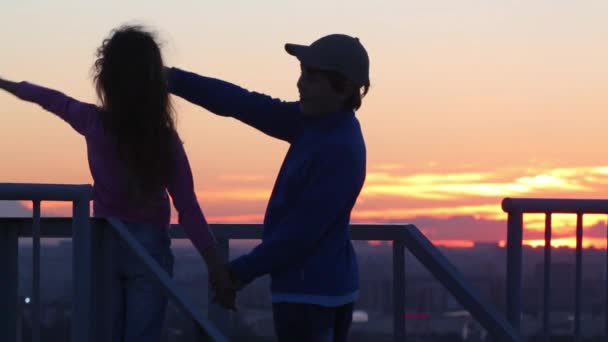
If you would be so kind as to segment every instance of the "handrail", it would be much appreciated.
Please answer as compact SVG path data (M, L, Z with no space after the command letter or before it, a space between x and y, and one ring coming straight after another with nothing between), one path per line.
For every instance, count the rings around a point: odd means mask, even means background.
M608 213L608 200L590 199L554 199L532 198L504 198L502 202L502 207L503 211L508 212L539 213L545 213L549 212L554 213L575 214L579 213L592 214L604 214Z
M507 233L507 285L506 290L507 318L517 331L519 330L521 317L522 259L523 227L523 215L529 213L540 213L545 214L545 234L544 257L543 284L543 336L545 340L549 340L551 334L549 321L550 309L551 259L552 214L575 214L577 218L576 222L575 285L574 332L574 341L579 341L581 337L582 272L582 264L583 214L608 214L608 200L590 199L512 198L505 198L502 202L503 211L508 212ZM606 315L605 324L605 332L608 337L608 315ZM606 305L608 308L608 279L606 285Z
M408 248L411 252L447 289L480 323L491 334L501 341L520 341L520 337L501 314L482 301L479 296L467 283L458 271L426 237L413 225L351 225L351 235L353 240L374 240L393 241L393 256L396 257L393 270L397 282L394 288L394 295L401 298L395 300L395 319L396 336L400 337L395 341L405 341L405 331L396 318L405 317L405 279L399 280L404 274L404 260L399 261L398 258L404 256L404 248ZM258 224L210 224L218 241L233 239L261 239L262 226ZM69 218L44 218L45 230L43 237L65 237L70 235ZM30 235L29 226L30 218L2 218L5 227L20 227L19 235ZM181 226L173 224L170 231L172 238L187 238ZM164 272L155 263L146 266ZM115 231L117 225L111 225ZM183 303L189 303L184 298ZM403 329L401 335L398 329Z
M373 240L394 241L393 246L400 244L408 249L454 296L480 323L487 330L494 336L499 338L503 341L520 341L519 336L503 317L490 306L484 303L476 292L471 288L460 274L433 244L413 225L351 225L351 235L353 240ZM261 239L262 226L258 224L212 224L211 227L218 240L229 239ZM66 237L70 234L69 218L44 218L45 230L41 236L48 237ZM10 227L21 227L20 235L29 235L29 218L3 218L4 225ZM159 266L150 257L147 263L136 248L134 250L149 269L156 268L160 273L156 275L162 283L161 277L168 280ZM172 238L187 238L181 226L172 224L171 233ZM124 229L117 228L121 225L111 224L112 228L128 243ZM184 309L188 310L188 302L183 296L180 301ZM395 273L405 269L399 265L394 269ZM200 313L194 313L192 317L201 317ZM396 288L395 290L401 291L405 288ZM396 279L401 276L396 273ZM171 288L172 284L165 287ZM403 303L405 298L403 293Z
M40 206L42 200L63 201L71 201L73 206L73 218L72 225L79 228L72 231L75 244L74 255L79 255L78 259L73 257L73 274L74 298L90 298L91 282L90 254L81 252L89 250L90 236L90 228L89 219L90 211L89 202L92 196L92 185L25 184L21 183L0 183L0 200L20 200L32 202L33 214L32 234L33 240L33 302L34 310L33 315L32 340L36 342L40 341L40 226ZM78 340L90 339L91 322L83 318L91 309L90 300L82 300L72 302L74 322L72 326L72 340ZM0 263L4 263L1 267L8 269L10 273L17 272L17 267L9 264L17 262L17 235L13 232L7 231L0 242L1 248L7 250L5 257ZM16 309L17 303L17 291L18 283L16 278L0 283L0 307L7 311ZM0 324L0 333L10 340L16 335L13 322L17 322L15 316L10 314L5 323Z
M72 201L92 198L92 186L88 184L78 185L48 184L16 183L0 183L0 200L7 201L57 201Z
M92 197L92 185L31 184L20 183L0 183L0 200L17 201L31 201L33 210L30 233L33 239L33 286L32 338L34 342L40 341L40 239L43 234L41 230L41 201L70 201L73 205L73 218L64 221L50 220L54 222L71 222L71 229L64 233L63 237L73 236L73 262L72 340L80 341L89 340L107 341L109 318L108 303L108 273L109 267L111 239L104 228L111 227L116 233L133 251L158 280L169 297L175 300L178 307L191 316L202 332L214 341L226 341L225 337L198 311L178 291L171 279L124 227L120 221L114 220L108 224L103 220L90 218L90 208L89 203ZM18 237L24 235L24 227L18 224L24 220L0 218L4 224L0 232L0 272L5 273L1 278L9 280L0 282L0 311L8 313L0 322L0 336L9 340L16 340L16 319L18 303Z

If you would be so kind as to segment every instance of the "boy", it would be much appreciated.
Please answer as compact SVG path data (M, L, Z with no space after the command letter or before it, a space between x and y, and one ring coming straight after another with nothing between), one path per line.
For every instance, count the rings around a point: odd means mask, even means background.
M249 253L234 260L229 264L236 290L263 275L270 274L275 329L279 341L346 341L358 288L358 270L355 253L350 238L349 223L351 211L363 185L366 172L366 149L360 126L354 114L369 88L369 59L366 51L358 39L342 34L333 34L318 39L309 46L285 44L286 51L300 60L301 74L297 83L301 100L294 102L284 102L259 93L251 92L229 83L172 68L168 72L171 92L218 115L233 117L271 136L288 142L290 146L279 173L265 215L262 242ZM231 298L219 298L220 303L229 305Z

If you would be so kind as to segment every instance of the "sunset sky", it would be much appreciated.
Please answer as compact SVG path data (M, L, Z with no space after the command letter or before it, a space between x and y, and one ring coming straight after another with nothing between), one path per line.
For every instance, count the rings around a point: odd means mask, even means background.
M506 234L506 215L499 207L503 197L608 198L608 155L605 134L608 115L608 1L520 0L269 1L180 1L178 6L166 1L107 1L99 2L7 0L0 3L2 17L0 75L11 80L26 80L58 89L81 100L96 102L90 74L96 48L113 27L126 23L141 23L155 29L163 42L166 64L231 81L247 88L288 100L297 99L298 62L282 50L285 42L308 44L326 33L345 33L359 37L370 53L372 89L358 114L368 147L368 179L353 214L353 222L414 223L435 241L504 241ZM260 222L278 169L289 145L269 138L234 120L218 117L176 98L178 126L192 165L199 201L210 222ZM84 140L62 121L38 108L0 93L0 155L3 159L0 182L57 183L90 183ZM587 216L585 233L589 245L606 246L606 217ZM575 216L556 216L554 236L567 246L574 231ZM526 240L542 239L543 216L526 216ZM0 210L2 216L23 214L28 204L2 203ZM44 212L55 216L70 213L65 205L43 205Z

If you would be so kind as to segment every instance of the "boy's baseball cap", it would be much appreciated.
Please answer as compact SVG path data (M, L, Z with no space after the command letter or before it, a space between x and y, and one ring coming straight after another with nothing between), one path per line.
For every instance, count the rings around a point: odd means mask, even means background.
M285 44L285 49L289 54L294 56L305 66L330 71L338 72L353 82L358 86L363 86L369 83L369 58L366 50L360 42L358 38L349 36L344 34L332 34L320 38L308 46L295 44Z

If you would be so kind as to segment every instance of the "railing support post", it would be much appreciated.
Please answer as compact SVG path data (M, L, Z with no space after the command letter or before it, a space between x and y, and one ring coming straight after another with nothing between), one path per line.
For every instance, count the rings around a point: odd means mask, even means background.
M581 339L581 319L582 297L582 255L583 223L583 214L579 213L577 216L576 241L575 272L575 302L574 325L574 341L579 342Z
M399 240L395 240L393 243L393 285L394 307L394 331L393 340L396 342L400 342L405 341L406 337L405 312L405 263L405 245L403 241Z
M113 261L112 263L113 253L112 251L114 239L113 234L108 222L104 221L95 221L92 226L92 259L94 273L92 273L94 298L93 307L94 318L93 323L94 335L97 342L112 341L112 298Z
M0 227L0 277L3 281L0 281L0 312L3 316L0 320L0 336L2 336L2 340L9 341L17 341L17 321L20 314L18 299L18 233L15 227L5 225Z
M522 265L522 245L523 223L523 213L519 211L515 211L508 214L507 249L507 273L506 304L507 318L516 332L520 332L521 308Z
M34 200L33 205L32 246L33 253L32 258L33 269L32 274L32 342L40 342L41 326L41 311L42 307L41 303L40 272L40 253L41 245L40 247L41 233L41 202L38 200Z
M93 303L92 278L92 237L89 214L90 215L89 199L84 197L74 201L73 206L73 222L72 226L73 244L73 278L72 319L72 341L93 341L94 337L92 333Z

